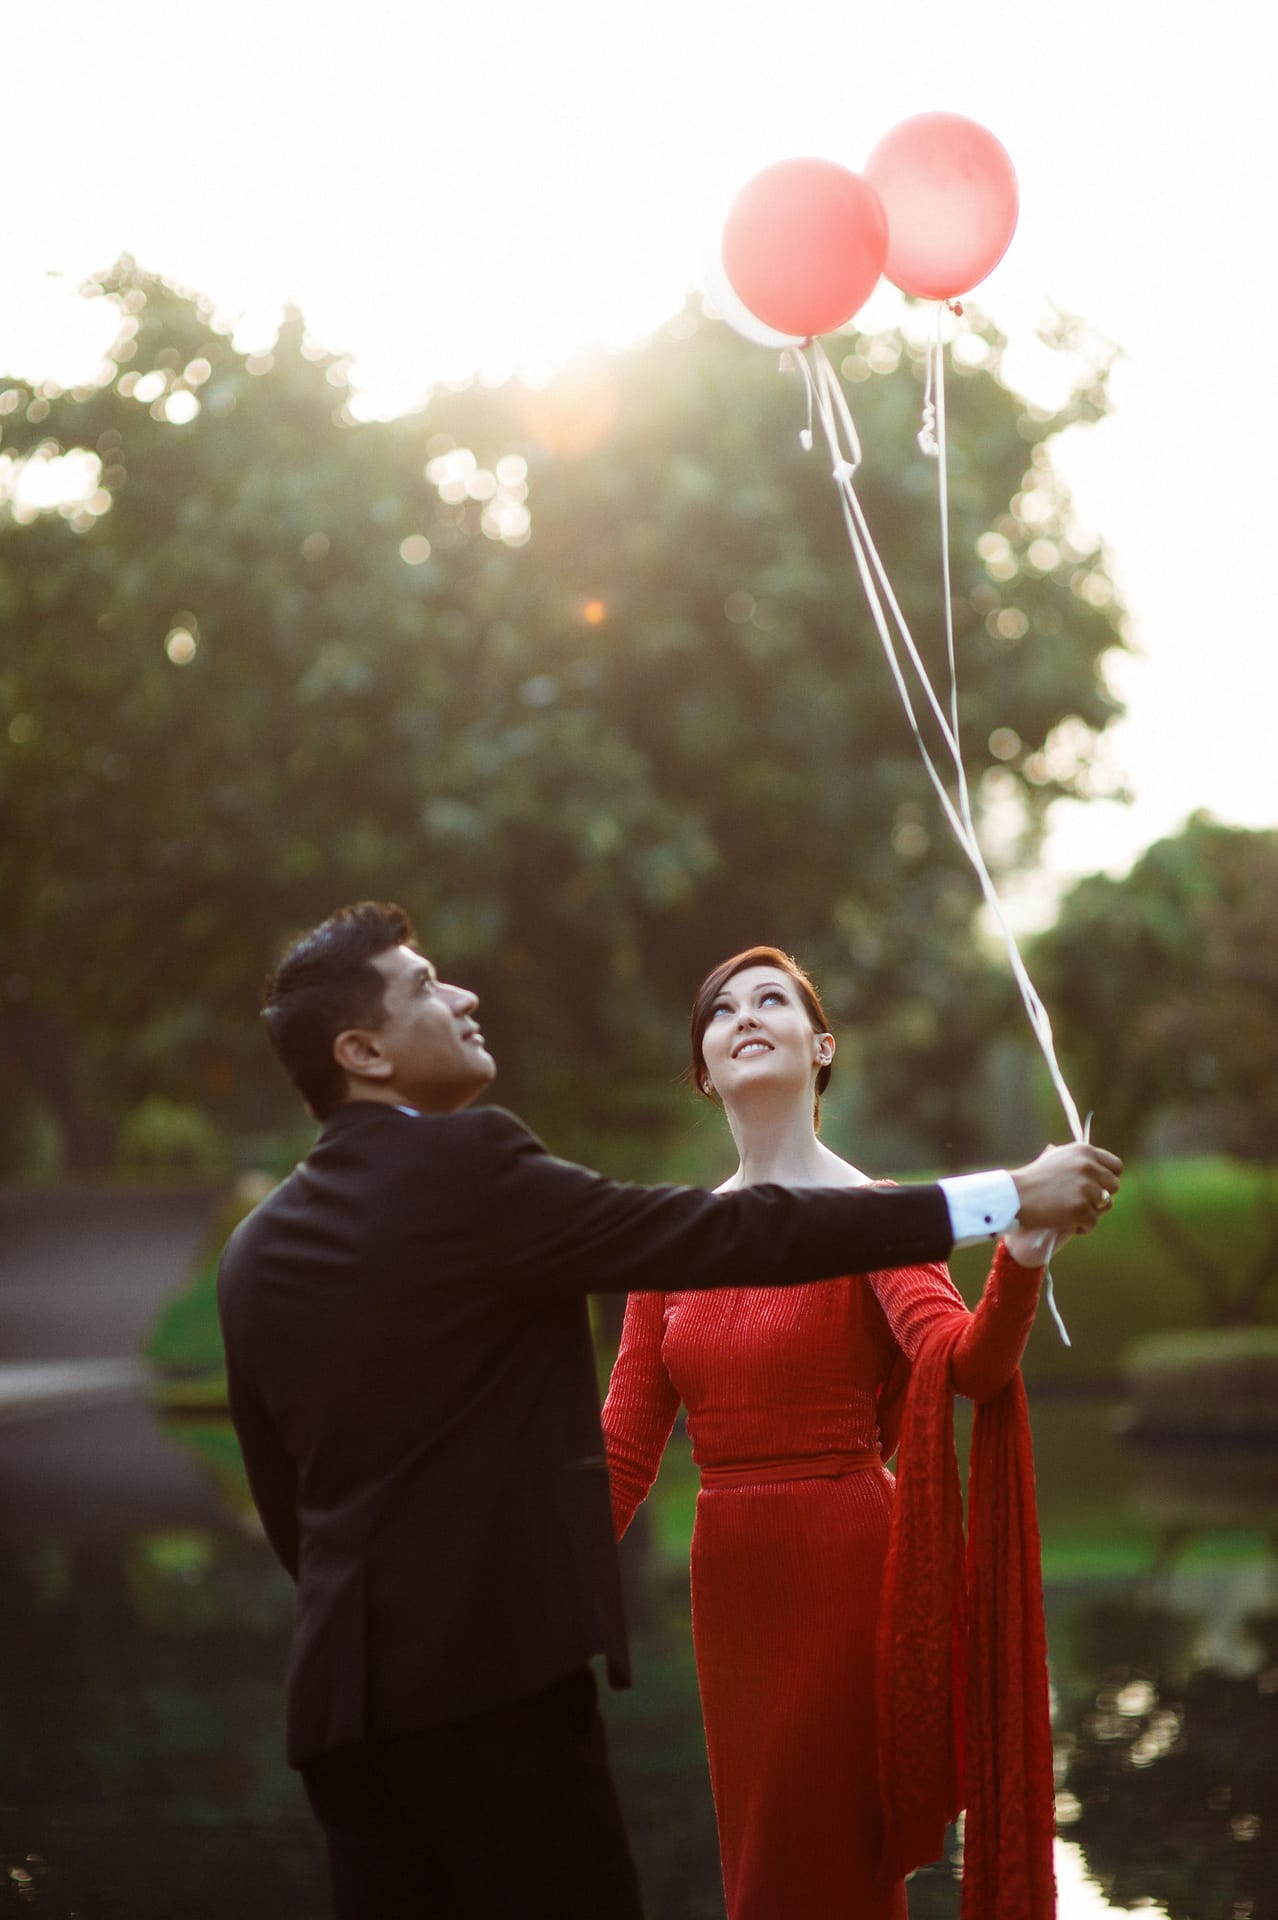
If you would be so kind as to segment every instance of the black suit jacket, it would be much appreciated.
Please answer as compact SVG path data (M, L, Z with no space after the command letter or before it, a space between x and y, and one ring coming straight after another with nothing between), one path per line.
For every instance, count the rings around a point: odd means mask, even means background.
M327 1122L311 1154L230 1237L220 1265L219 1294L232 1412L256 1503L273 1547L299 1586L288 1686L288 1754L294 1765L348 1743L396 1737L534 1692L605 1651L614 1685L627 1683L628 1666L586 1301L587 1292L780 1284L946 1257L952 1244L946 1199L937 1187L791 1191L765 1185L718 1197L700 1189L625 1186L553 1157L517 1119L497 1107L433 1118L374 1103L348 1103Z

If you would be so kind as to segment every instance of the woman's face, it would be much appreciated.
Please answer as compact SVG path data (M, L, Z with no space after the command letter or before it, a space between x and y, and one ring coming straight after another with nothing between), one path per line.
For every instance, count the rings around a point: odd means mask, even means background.
M834 1055L833 1036L815 1032L794 983L782 969L753 965L728 979L712 1006L701 1040L707 1074L716 1092L726 1103L755 1089L786 1090L810 1102L817 1072Z

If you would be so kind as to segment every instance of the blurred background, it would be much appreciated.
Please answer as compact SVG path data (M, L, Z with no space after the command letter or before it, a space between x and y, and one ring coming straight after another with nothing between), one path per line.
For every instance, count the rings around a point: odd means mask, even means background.
M1274 1499L1278 1484L1278 780L1274 779L1270 306L1273 24L1228 8L1207 28L1082 0L1068 14L913 5L864 20L824 3L653 5L615 21L570 0L472 10L403 4L97 8L56 2L5 21L4 113L13 180L0 304L0 1101L0 1610L23 1655L1 1695L0 1903L93 1916L324 1912L319 1849L276 1749L288 1591L254 1532L222 1403L211 1277L220 1240L312 1137L256 1023L260 981L283 940L349 899L401 900L442 974L479 990L501 1098L559 1150L628 1178L719 1181L733 1165L726 1130L683 1081L686 1007L708 966L757 940L789 949L816 975L840 1042L824 1137L872 1173L896 1176L1025 1159L1065 1127L976 885L940 816L863 605L824 456L801 449L802 383L722 324L696 289L728 195L762 164L807 151L857 165L894 121L937 106L972 115L1000 136L1020 174L1022 221L1004 262L948 322L951 531L961 734L988 857L1051 1015L1069 1085L1131 1172L1106 1232L1061 1256L1056 1283L1074 1346L1039 1326L1027 1359L1039 1457L1057 1721L1064 1920L1138 1906L1182 1920L1278 1913ZM677 1444L629 1558L641 1686L609 1711L653 1920L720 1912L685 1605L691 1474ZM935 466L917 450L931 312L884 289L829 346L867 449L858 489L906 615L934 674L945 670ZM915 1915L956 1912L959 1839L911 1891ZM601 1371L617 1325L598 1312Z

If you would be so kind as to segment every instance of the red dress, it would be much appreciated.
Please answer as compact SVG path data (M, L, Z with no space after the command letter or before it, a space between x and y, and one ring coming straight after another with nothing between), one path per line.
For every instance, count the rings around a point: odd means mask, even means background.
M895 1482L880 1457L881 1427L893 1445L891 1400L903 1354L912 1361L930 1329L956 1314L968 1320L949 1360L952 1386L979 1401L997 1395L1015 1373L1036 1308L1041 1272L1022 1269L1000 1248L978 1309L970 1315L943 1265L909 1268L791 1288L632 1294L603 1416L618 1537L652 1484L680 1402L686 1404L693 1455L702 1472L691 1554L693 1631L729 1920L906 1920L905 1882L878 1876L882 1830L875 1751L876 1633Z

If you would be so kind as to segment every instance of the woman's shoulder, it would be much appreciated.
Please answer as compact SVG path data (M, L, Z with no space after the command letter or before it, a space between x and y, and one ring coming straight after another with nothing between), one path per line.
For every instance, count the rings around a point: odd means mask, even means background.
M880 1182L849 1161L827 1149L823 1149L822 1176L824 1184L834 1187L862 1187L891 1183Z

